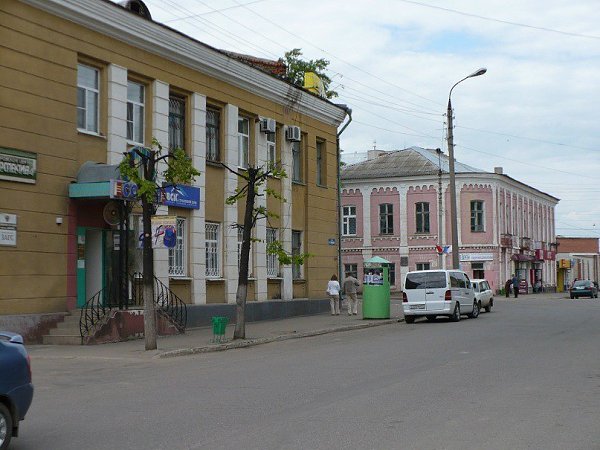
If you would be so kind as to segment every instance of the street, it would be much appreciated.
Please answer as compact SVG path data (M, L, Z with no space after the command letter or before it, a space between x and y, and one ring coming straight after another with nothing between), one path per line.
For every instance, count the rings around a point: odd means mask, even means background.
M515 300L496 296L493 312L455 323L442 318L433 323L422 320L410 325L403 323L268 344L245 349L166 359L110 357L74 357L56 356L33 349L31 354L35 392L32 406L12 450L151 449L600 449L600 300L568 300L563 293L535 297L524 295Z

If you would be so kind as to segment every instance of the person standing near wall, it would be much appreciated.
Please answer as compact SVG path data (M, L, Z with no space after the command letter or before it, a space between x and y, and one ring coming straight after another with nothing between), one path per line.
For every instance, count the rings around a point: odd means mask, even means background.
M344 291L347 296L348 308L348 315L357 315L357 309L358 305L357 296L357 288L359 287L359 283L357 279L352 276L351 273L347 273L343 284Z
M518 298L519 286L519 281L516 275L513 274L512 281L513 288L514 292L514 297L517 298Z
M327 291L326 291L330 298L331 315L340 315L339 297L340 289L340 285L337 280L337 276L334 274L331 278L329 282L328 281Z

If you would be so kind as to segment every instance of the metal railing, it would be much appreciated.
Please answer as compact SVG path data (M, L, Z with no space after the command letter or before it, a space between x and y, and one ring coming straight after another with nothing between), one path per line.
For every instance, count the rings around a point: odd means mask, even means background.
M110 311L117 308L110 306L112 302L107 302L106 297L111 290L107 288L103 288L90 298L82 308L81 311L79 327L80 329L81 343L84 344L85 339L93 334L95 330L105 323L110 314Z

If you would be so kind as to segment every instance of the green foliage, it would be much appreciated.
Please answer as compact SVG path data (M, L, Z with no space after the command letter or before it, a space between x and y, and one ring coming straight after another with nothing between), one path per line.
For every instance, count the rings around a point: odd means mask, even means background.
M279 262L284 265L303 265L308 258L312 256L312 255L308 253L304 253L295 255L289 255L283 248L283 244L279 241L273 241L267 245L266 250L268 254L272 254L277 255Z
M329 89L332 79L324 73L331 62L322 58L314 60L305 60L301 59L302 53L301 49L296 48L285 53L283 60L286 65L286 78L291 82L301 87L303 86L304 78L304 74L307 72L313 72L319 76L322 81L325 88L327 99L338 97L338 93Z

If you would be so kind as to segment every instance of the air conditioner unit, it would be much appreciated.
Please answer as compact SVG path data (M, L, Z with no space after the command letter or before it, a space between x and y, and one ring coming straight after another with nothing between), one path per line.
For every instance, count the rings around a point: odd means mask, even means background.
M275 133L276 131L276 122L274 119L268 118L261 118L260 123L260 131L266 133Z
M294 126L289 126L286 131L286 139L289 141L293 141L297 142L301 141L301 131L300 127Z

